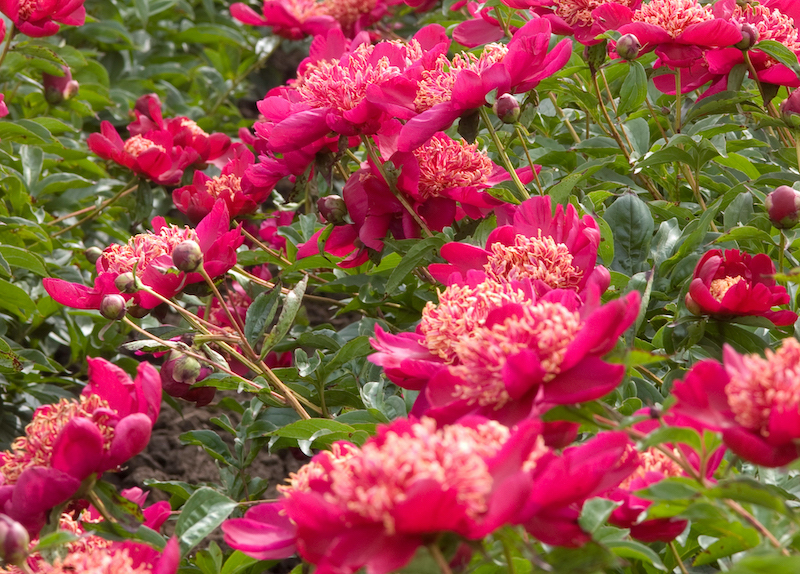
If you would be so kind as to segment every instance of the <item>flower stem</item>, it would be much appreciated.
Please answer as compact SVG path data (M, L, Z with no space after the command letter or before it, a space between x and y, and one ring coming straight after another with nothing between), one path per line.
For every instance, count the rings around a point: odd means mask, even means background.
M779 230L780 236L779 244L778 263L778 269L779 273L784 273L784 261L786 246L786 237L783 230Z
M670 541L667 545L668 545L676 561L679 568L683 574L689 574L684 564L676 547L674 541Z
M0 54L0 66L3 63L9 51L12 40L18 31L15 28L13 23L11 23L8 30L6 34L6 41Z
M522 183L517 174L512 163L500 141L485 107L478 108L482 121L487 128L506 169L509 173L517 188L521 195L521 199L529 199L530 195L525 187Z
M519 124L515 124L515 128L518 135L530 167L532 171L534 179L540 195L545 195L539 176L536 170L536 166L533 161L531 157L527 146L525 142L525 138L523 134Z
M438 566L442 574L452 574L452 570L451 570L447 561L436 543L431 543L427 547Z
M744 519L764 536L775 548L780 550L783 555L789 556L790 552L785 548L781 544L773 534L757 519L737 502L726 498L725 504Z
M676 134L680 133L681 129L682 119L682 99L681 88L680 69L675 74L676 96L675 126L674 130Z
M87 216L81 219L77 222L65 228L59 230L52 234L54 238L66 232L79 226L97 216L105 208L136 190L138 186L134 185L120 191L110 198L101 203L99 206L83 209L58 218L48 223L52 225L71 217L79 215L87 211L91 212Z
M556 97L551 91L548 95L554 106L557 112L560 115L562 120L567 127L575 143L578 144L582 142L576 131L566 116L562 108L558 106ZM589 117L587 113L587 118Z

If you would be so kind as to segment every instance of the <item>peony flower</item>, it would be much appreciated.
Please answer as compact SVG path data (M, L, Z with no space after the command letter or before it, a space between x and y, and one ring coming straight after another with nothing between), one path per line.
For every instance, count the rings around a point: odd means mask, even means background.
M63 399L57 403L38 407L25 431L25 435L12 442L11 449L0 454L0 510L24 525L34 538L45 523L51 509L67 501L78 493L84 480L115 468L143 450L149 441L151 431L160 411L161 389L158 372L147 363L140 363L135 380L131 380L123 370L101 358L89 358L89 381L79 399Z
M239 227L230 231L230 221L225 203L220 201L195 229L170 225L160 216L152 220L154 231L133 236L126 245L114 244L106 248L96 264L98 275L92 288L58 279L50 278L43 279L43 285L48 294L61 304L80 309L99 309L105 294L118 294L120 289L114 282L121 275L136 271L137 279L164 297L171 298L180 293L186 285L204 281L199 273L174 273L172 250L185 240L196 241L203 252L203 267L212 278L224 275L236 262L236 250L243 241ZM124 296L143 308L152 309L161 303L159 299L148 293L141 291Z
M401 387L422 391L412 410L413 414L430 416L442 422L450 422L472 412L512 425L551 405L576 403L597 399L612 391L623 378L624 366L605 363L600 358L613 348L620 334L634 322L639 310L639 294L635 292L602 306L593 303L582 305L574 292L556 289L538 298L530 294L530 283L497 283L476 272L468 272L465 285L451 285L440 294L438 305L429 303L423 311L422 320L415 333L388 334L378 326L372 344L379 352L370 356L371 361L384 367L387 377Z
M599 293L605 292L610 282L610 274L604 267L596 264L600 233L597 223L589 214L580 218L572 204L565 208L558 204L553 216L550 196L530 198L518 206L505 206L497 210L499 227L490 233L485 248L462 243L447 243L440 252L449 264L430 264L429 269L434 278L447 285L463 282L463 277L470 269L483 270L490 279L502 282L530 279L539 295L551 289L566 289L581 293L591 285Z
M254 10L243 3L238 2L231 5L231 15L244 24L256 26L270 26L274 34L293 40L300 40L309 35L321 35L334 28L341 28L349 38L356 33L380 19L386 13L386 4L381 0L264 0L262 10L263 16L259 16Z
M789 303L790 297L785 287L778 285L772 277L776 272L774 264L766 254L751 255L737 250L717 250L708 251L701 259L696 266L685 303L688 309L696 314L708 315L720 319L725 319L737 316L763 316L778 326L792 325L797 319L797 314L788 310L773 311L772 307Z
M440 55L430 68L423 71L416 92L414 107L418 115L410 119L401 130L398 145L399 151L410 151L422 145L438 131L446 129L460 116L484 106L488 94L495 89L498 96L507 93L524 93L536 87L540 81L550 76L562 68L571 56L571 40L563 39L551 51L547 51L551 35L551 26L547 20L537 18L529 22L515 33L508 45L488 44L480 56L458 55L451 61ZM395 97L394 102L398 105L403 103Z
M51 0L43 3L38 0L0 0L0 11L10 19L15 28L25 35L32 37L43 37L55 35L60 30L59 23L72 26L80 26L84 24L86 13L83 0Z
M63 76L58 76L46 73L42 73L45 98L49 103L56 105L75 96L79 90L79 83L75 80L73 80L71 71L68 66L62 66Z
M164 130L152 130L142 134L135 134L124 142L110 122L104 120L101 124L101 133L91 134L86 141L89 149L104 159L113 161L158 184L169 186L178 184L182 178L184 169L199 160L199 154L193 148L183 148L175 144L172 133Z
M435 539L438 534L449 531L470 539L479 539L506 523L515 521L517 511L528 498L531 486L530 477L542 458L553 459L538 433L540 423L530 420L511 430L497 423L477 417L437 429L432 419L413 421L402 419L378 427L377 433L360 448L346 442L335 442L331 451L321 452L290 478L288 485L278 487L283 499L250 509L244 518L228 520L222 526L226 542L249 555L262 559L287 557L296 551L306 560L317 565L317 573L352 573L364 566L371 574L384 574L402 567L411 559L417 548Z
M243 177L247 169L254 164L255 156L244 146L237 146L233 156L225 166L220 175L210 177L200 171L195 171L192 184L173 190L173 200L178 210L185 214L192 224L196 224L210 213L216 203L221 200L226 204L231 218L255 212L262 203L267 200L272 189L271 187L248 186Z
M725 344L723 352L723 365L711 359L695 364L682 381L676 382L672 392L678 401L671 411L692 419L712 430L721 432L726 446L743 459L762 466L779 467L788 464L799 457L798 442L800 435L800 343L793 337L785 339L777 352L767 349L765 359L756 354L742 356Z

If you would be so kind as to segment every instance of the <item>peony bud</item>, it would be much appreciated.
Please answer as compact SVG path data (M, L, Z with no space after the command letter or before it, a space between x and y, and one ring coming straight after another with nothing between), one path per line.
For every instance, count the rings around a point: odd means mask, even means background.
M62 66L64 76L59 76L43 73L43 83L45 95L45 99L51 104L56 105L75 96L79 90L79 83L72 79L71 69L66 66Z
M0 558L7 564L19 566L24 563L27 557L30 540L27 530L19 523L4 514L0 514Z
M133 305L127 309L128 315L134 318L140 319L145 317L150 313L150 309L144 308L138 305Z
M508 124L516 123L519 119L521 111L520 105L514 96L509 92L498 97L493 104L493 110L495 114L503 123Z
M688 311L694 315L699 316L703 314L703 311L699 304L693 299L688 292L685 297L685 305Z
M156 117L161 118L161 103L157 94L153 93L149 93L139 97L135 103L134 109L148 118L154 121Z
M88 248L84 251L84 255L91 264L95 264L99 260L103 253L101 249L95 246L93 246Z
M317 203L317 207L320 214L326 221L335 225L342 225L346 223L345 218L348 212L346 205L343 199L335 194L319 198Z
M193 272L199 268L203 261L203 254L199 245L194 240L186 240L177 245L173 250L172 257L174 265L180 270L186 272Z
M742 40L741 40L733 46L741 50L748 50L754 46L759 40L759 34L757 29L750 23L743 23L740 28L742 35Z
M780 104L780 112L783 119L789 126L796 128L800 127L800 89L793 91L789 97Z
M161 368L160 373L162 388L168 395L196 403L198 407L208 405L213 399L217 390L213 387L190 388L195 383L202 380L210 374L211 370L207 367L203 366L196 360L183 354L179 351L173 351Z
M190 385L195 383L201 372L201 365L196 359L187 355L181 355L175 362L172 373L175 380L182 383Z
M125 298L117 294L104 295L100 305L100 313L106 318L110 320L120 320L126 315L126 302Z
M623 60L632 60L637 58L641 49L641 45L637 37L633 34L628 33L620 37L616 45L616 52Z
M800 220L800 192L786 185L777 188L766 196L765 205L770 221L777 229L786 229L794 227Z
M115 280L115 287L122 293L130 294L138 291L135 277L132 272L126 272L126 273L119 274Z

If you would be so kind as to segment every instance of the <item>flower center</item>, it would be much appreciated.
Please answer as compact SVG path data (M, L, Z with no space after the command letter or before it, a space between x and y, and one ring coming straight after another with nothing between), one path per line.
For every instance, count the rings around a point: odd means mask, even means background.
M69 554L63 559L56 559L52 565L44 561L39 567L38 572L42 574L73 574L79 572L83 574L116 574L120 573L131 574L147 574L151 572L150 565L143 563L134 568L132 559L127 549L114 551L74 552Z
M440 54L431 70L423 70L421 80L419 81L415 104L416 111L420 113L439 103L451 100L453 86L459 72L468 69L480 75L492 65L503 60L508 51L507 46L499 44L487 44L479 57L469 52L456 54L451 63L446 56Z
M721 301L727 292L736 284L744 280L742 276L730 277L732 276L728 276L719 279L715 279L711 282L709 290L712 297L717 301Z
M232 175L219 175L206 182L206 191L216 198L226 198L232 201L235 196L242 193L241 183L242 177Z
M613 1L624 6L630 6L633 0L556 0L555 14L565 20L568 25L573 26L578 25L582 27L588 27L593 24L592 11L598 7Z
M401 70L396 66L391 65L388 57L379 58L376 62L371 61L375 46L361 44L354 52L347 54L340 60L331 60L321 61L309 66L305 73L299 77L296 85L298 94L313 108L330 108L341 113L351 110L364 101L368 86L384 82L391 78L401 75Z
M39 0L21 0L19 5L18 16L19 20L26 21L30 18L32 14L38 10L39 6Z
M631 483L636 479L644 479L648 473L654 472L661 474L665 478L683 476L683 471L679 465L662 452L653 448L649 448L639 454L640 466L627 478L620 485L621 489L631 490Z
M53 447L59 435L70 420L79 417L88 419L98 426L104 438L105 450L109 449L114 433L113 427L108 424L109 412L94 413L99 409L106 411L110 410L108 403L95 394L85 396L81 396L79 400L62 399L57 403L43 406L36 410L31 422L25 427L25 435L15 439L11 445L11 450L0 453L0 474L4 485L14 485L24 470L34 466L49 466L53 452Z
M514 289L508 284L503 284L493 281L487 281L475 287L452 285L439 294L439 305L428 302L422 313L420 330L424 337L423 343L433 354L437 355L449 363L453 363L457 357L454 347L460 340L473 336L478 328L483 325L490 311L508 302L522 302L527 298L522 291Z
M493 485L493 479L484 460L496 454L509 437L509 429L492 420L474 429L455 424L437 430L434 420L424 418L402 434L389 430L377 440L368 442L360 449L346 443L336 443L332 452L324 452L297 473L290 475L290 485L277 487L288 498L295 491L315 490L322 493L328 502L355 514L382 524L388 534L396 533L392 510L407 499L407 493L419 482L432 482L439 484L442 492L453 491L468 516L475 519L487 511L487 501ZM544 446L539 444L528 461L534 464Z
M539 280L554 289L563 289L578 290L584 271L573 266L573 256L566 245L556 242L551 236L542 237L540 229L538 237L527 237L523 235L517 235L513 247L495 242L491 247L492 253L484 267L487 276L500 282L524 279Z
M490 159L484 154L478 151L476 144L471 145L463 141L459 142L450 138L436 135L425 144L413 152L419 163L420 172L418 193L425 199L441 196L444 190L463 187L486 187L488 179L492 172L493 165Z
M633 21L644 22L664 29L672 38L676 38L690 25L714 19L712 12L708 7L701 6L696 0L653 0L642 7L633 14Z
M126 141L123 146L123 151L134 157L138 157L145 152L153 148L160 150L162 152L166 152L165 148L142 136L137 134Z
M520 315L508 317L503 323L477 327L471 337L462 339L452 346L459 362L449 367L452 374L461 378L465 383L458 386L454 396L480 406L494 405L497 410L511 400L507 392L502 371L507 362L508 358L524 350L536 352L541 368L545 371L544 382L552 380L561 372L560 367L568 347L582 326L578 312L571 311L561 304L543 301L535 304L530 303L523 306Z
M344 27L352 26L359 18L363 14L369 14L375 7L378 0L324 0L320 6L320 13L332 17L336 20Z
M787 338L780 349L774 352L767 348L765 359L756 354L742 356L743 367L740 371L725 367L731 379L724 389L737 422L745 428L759 432L763 436L769 436L768 422L771 412L796 411L800 406L800 344L795 338Z
M150 232L133 236L126 245L116 244L111 245L104 250L101 259L101 265L107 270L119 274L131 272L135 265L140 272L154 260L163 255L171 255L174 247L186 240L199 241L196 231L188 227L181 228L172 224L162 228L158 234Z
M772 40L782 43L793 52L800 52L800 36L793 20L778 9L770 10L767 6L748 4L743 8L737 5L734 10L732 18L741 24L748 23L755 27L759 36L759 40ZM771 66L777 63L771 56L768 61Z
M180 118L180 126L183 128L188 129L193 136L201 136L208 137L208 133L198 126L198 124L192 120L188 118Z

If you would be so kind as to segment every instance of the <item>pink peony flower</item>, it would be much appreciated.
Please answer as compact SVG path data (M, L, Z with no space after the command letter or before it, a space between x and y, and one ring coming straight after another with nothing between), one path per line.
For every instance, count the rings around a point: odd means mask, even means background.
M524 93L536 87L540 81L552 75L564 66L571 56L571 40L565 39L559 42L553 50L547 51L551 35L551 26L547 20L537 18L529 22L515 33L508 45L488 44L480 56L459 55L452 62L443 56L438 57L430 68L422 72L414 100L414 108L419 115L411 118L401 131L398 146L399 151L410 151L423 144L437 132L448 128L457 118L486 104L486 96L495 89L498 96L507 93ZM399 99L393 99L398 106L402 103Z
M84 0L51 0L43 3L38 0L0 0L0 11L10 19L15 28L25 35L32 37L43 37L55 35L60 30L59 23L72 26L80 26L84 24L86 13L84 6Z
M418 548L447 530L471 539L479 539L505 523L515 521L515 514L528 498L531 487L530 476L542 458L552 458L538 433L540 423L530 420L511 430L497 423L476 417L454 425L438 428L430 418L417 422L401 419L379 427L376 434L360 448L345 442L334 443L331 451L323 451L291 477L288 485L279 487L283 497L279 502L250 509L244 518L228 520L222 526L227 544L257 558L285 558L297 550L304 559L317 565L317 573L351 573L365 566L371 574L385 574L406 565Z
M152 130L142 134L137 134L123 141L111 123L104 120L101 124L101 133L91 134L87 140L89 149L104 159L113 161L158 184L169 186L179 184L185 168L199 160L199 155L194 149L181 147L176 144L171 133L164 130Z
M231 217L255 212L262 203L267 200L272 189L271 187L248 186L243 177L247 169L254 164L255 156L244 146L237 146L234 155L225 166L220 175L210 177L200 171L195 171L192 184L173 190L173 200L178 210L185 214L192 224L196 224L210 213L216 203L221 200L225 202Z
M7 105L4 101L4 94L0 94L0 117L4 117L8 115L9 111Z
M230 231L230 221L225 203L220 201L195 229L170 225L160 216L152 220L154 231L133 236L125 245L115 244L106 248L96 264L98 275L92 288L58 279L50 278L43 279L43 285L48 294L61 304L80 309L99 309L105 294L119 294L119 289L115 284L115 280L119 275L135 271L138 279L164 297L171 298L181 292L186 285L204 281L199 273L175 273L172 261L172 250L183 241L190 240L196 241L202 250L204 270L212 277L218 277L226 273L236 262L236 250L243 241L239 227ZM151 294L140 292L123 295L145 309L152 309L161 303Z
M683 381L676 382L672 392L678 401L671 411L692 419L712 430L721 432L726 446L743 459L766 467L777 467L785 465L800 457L798 442L800 438L800 380L797 375L800 370L800 343L793 337L785 339L778 351L766 350L766 359L756 355L740 355L726 344L723 351L723 365L713 360L706 360L696 364L686 375Z
M161 389L158 372L147 363L140 363L135 380L131 380L123 370L100 358L89 358L89 381L79 399L63 399L58 403L43 406L36 410L24 436L18 438L12 443L11 450L0 453L0 507L4 513L23 524L34 538L45 523L51 509L75 496L86 479L115 468L143 450L147 443L160 409Z
M435 278L446 285L463 282L463 278L469 270L483 270L490 279L501 282L529 279L534 285L536 292L540 294L552 289L566 289L581 293L591 285L599 294L606 290L610 282L610 274L604 267L596 264L600 233L596 221L589 215L579 217L574 207L557 205L553 216L550 196L530 198L518 206L504 206L497 210L499 227L492 231L487 240L486 249L463 243L447 243L440 252L449 264L431 264L428 269Z
M788 310L772 311L773 306L788 304L790 299L785 287L778 285L772 277L776 272L774 264L766 254L751 255L737 250L718 250L710 250L703 256L696 266L685 303L688 309L696 314L710 315L715 318L724 319L736 316L763 316L778 326L792 325L797 319L797 314Z
M451 285L440 294L438 305L429 303L423 311L422 320L415 333L388 334L378 326L372 345L379 352L370 356L371 361L384 367L387 377L401 387L422 391L413 408L413 414L431 416L441 422L451 422L469 413L489 417L512 425L551 405L576 403L597 399L612 391L624 376L624 366L605 363L600 358L613 348L620 334L634 322L639 310L639 294L635 292L602 306L592 302L582 306L575 292L557 289L537 298L530 293L530 282L497 283L476 272L469 272L463 285Z

